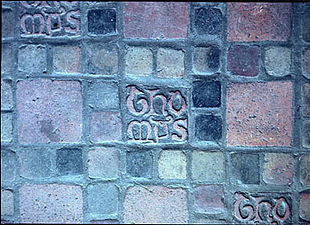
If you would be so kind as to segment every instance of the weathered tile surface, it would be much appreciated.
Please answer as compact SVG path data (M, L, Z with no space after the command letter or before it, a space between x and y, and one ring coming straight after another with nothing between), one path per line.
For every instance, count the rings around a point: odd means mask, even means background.
M189 222L189 215L187 203L187 193L185 189L179 188L170 188L159 186L148 186L144 188L139 186L134 186L127 189L125 198L124 203L124 222L127 223L179 223L183 224Z
M133 2L124 3L124 34L125 38L164 38L168 39L177 38L187 38L189 16L188 13L188 3L184 2L180 3L172 2L147 2L143 3Z
M241 3L233 2L235 3L228 3L228 14L227 37L228 41L245 41L249 42L256 41L286 41L290 38L291 32L291 18L292 8L291 3Z
M292 142L292 119L293 121L292 103L293 99L292 86L292 82L276 82L256 83L233 83L229 85L227 95L227 144L230 146L290 146Z
M224 156L223 153L219 152L194 151L192 157L192 179L200 181L215 182L221 182L224 180L225 176Z
M278 153L266 153L264 159L264 166L263 179L266 183L270 184L279 185L287 185L292 183L294 174L295 160L293 156L288 154Z
M18 134L18 138L21 143L48 143L55 142L59 143L70 142L78 142L81 140L82 132L82 93L80 81L55 81L44 79L39 79L37 80L22 80L17 83L16 97L17 101L17 112Z
M259 73L259 47L255 46L235 45L230 48L227 55L227 59L228 61L227 65L227 69L232 75L237 76L254 77L258 75Z
M194 188L194 203L195 211L202 213L213 214L223 213L225 209L223 199L224 191L223 186L219 185L199 185Z
M186 173L186 163L187 163L186 159L186 155L182 152L181 151L165 150L167 151L162 151L158 162L159 172L159 177L162 179L186 179L187 174Z
M83 219L83 204L82 187L74 185L54 184L25 184L20 187L19 192L20 197L19 201L20 207L20 219L22 223L81 223Z
M121 224L125 223L248 224L302 224L310 222L309 212L310 84L310 32L310 4L305 2L287 3L262 2L136 2L62 1L2 1L1 86L1 223L82 223Z

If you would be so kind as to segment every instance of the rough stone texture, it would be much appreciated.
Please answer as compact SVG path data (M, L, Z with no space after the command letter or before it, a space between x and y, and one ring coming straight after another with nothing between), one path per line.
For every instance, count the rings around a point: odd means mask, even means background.
M299 213L300 217L300 218L304 219L302 220L310 221L310 190L300 193Z
M88 31L93 34L100 35L114 34L116 31L116 13L115 9L110 9L106 8L108 9L97 9L88 11L88 16L87 14L88 22Z
M291 30L291 3L235 3L228 3L228 13L227 36L228 41L245 41L249 42L256 41L286 41L290 38Z
M12 216L14 213L14 195L12 191L8 190L1 189L1 216Z
M6 43L1 43L1 74L12 73L15 71L16 65L16 59L14 51L15 49L12 44Z
M124 223L141 223L146 223L150 224L155 223L170 223L168 224L174 223L183 224L189 222L189 215L187 203L187 193L185 189L179 188L170 188L159 186L148 186L144 187L138 186L134 186L128 188L126 192L124 203Z
M118 178L119 174L119 162L120 156L118 150L114 148L107 148L99 147L93 149L88 152L88 173L90 178Z
M308 148L310 148L310 122L309 120L305 120L303 123L302 128L302 143L303 147Z
M179 3L175 2L127 2L123 4L124 17L123 15L124 23L124 37L127 38L185 38L187 37L188 25L189 20L188 9L188 3L186 2Z
M141 76L147 76L151 74L152 72L153 59L153 55L150 49L141 47L137 47L129 46L126 48L125 63L125 71L126 75Z
M157 72L159 77L182 77L184 74L184 52L180 50L168 49L161 48L158 50L157 59Z
M310 20L309 22L310 14L310 6L307 4L306 3L303 7L304 11L301 17L302 33L303 40L307 42L310 42Z
M218 71L220 64L221 50L216 46L209 46L205 47L197 47L194 49L193 60L193 69L194 73L200 74L211 73Z
M13 137L13 133L12 135L13 129L13 125L12 114L10 113L2 113L1 111L1 142L11 142Z
M196 8L195 11L194 27L196 32L200 35L208 34L213 35L217 35L221 34L223 27L223 17L220 9L216 8L212 8L210 7L208 8Z
M5 80L1 79L1 109L5 109L8 110L12 109L13 105L13 94L12 85L12 81L9 80Z
M259 73L259 47L255 46L235 45L230 48L228 52L227 59L228 60L227 69L234 75L249 77L254 77L258 75Z
M82 150L80 149L58 149L56 152L56 162L57 170L59 175L78 175L83 173L83 167Z
M291 50L290 48L282 47L270 47L265 50L265 56L264 60L265 64L265 68L268 74L272 76L278 77L282 77L290 74L291 60Z
M87 187L88 197L87 195L88 205L88 212L94 215L99 214L110 214L117 213L118 209L118 190L114 184L108 183L95 183L97 184L92 184Z
M236 153L238 154L232 154L231 157L231 176L230 178L232 183L237 184L259 184L260 182L260 178L259 159L259 155L257 154L240 154Z
M220 107L221 103L221 83L218 81L212 81L212 82L201 80L203 81L197 81L193 82L192 97L193 106L198 108L205 107Z
M47 66L47 58L46 47L43 45L35 45L32 44L28 45L22 45L19 47L18 54L18 70L22 72L29 73L39 73L46 72Z
M293 156L289 154L277 153L266 153L264 159L263 175L263 179L267 184L282 185L287 185L292 183L294 174L295 160Z
M86 53L87 59L86 57L87 65L87 72L91 74L102 75L116 75L118 72L118 51L116 46L102 44L100 43L93 44L89 43L86 47Z
M90 138L92 142L117 141L119 141L122 139L121 128L122 127L119 112L105 111L101 112L92 112L90 116Z
M292 102L293 94L291 82L267 82L265 83L232 83L228 85L227 96L227 145L232 146L290 146L292 139Z
M304 116L310 116L310 83L304 83L302 86L302 91L301 89L302 95L302 101L303 107L303 111L302 111Z
M59 73L81 73L81 69L82 65L81 60L81 48L77 46L55 46L53 49L53 68L54 72Z
M186 155L181 151L171 151L166 150L161 152L158 163L158 168L159 178L162 179L186 179L187 174L186 173L186 162L187 164Z
M126 157L126 170L129 175L133 177L138 177L151 178L152 176L152 165L153 167L152 153L149 151L136 151L134 152L127 152Z
M26 143L30 144L35 143L45 143L56 142L60 143L69 142L78 142L81 140L82 130L82 101L81 84L77 81L55 81L43 79L38 80L25 80L17 82L17 89L16 93L17 105L18 137L21 143Z
M46 184L42 185L32 184L23 184L19 190L19 195L20 217L21 223L81 223L83 218L83 204L82 187L73 185L53 184Z
M216 142L221 140L222 136L222 119L220 116L210 115L197 115L195 118L195 139L199 141L214 141Z
M218 183L223 181L225 177L225 175L224 156L222 152L213 152L197 151L193 151L192 158L192 179L200 181L214 182Z
M201 213L214 214L223 213L225 209L223 200L224 198L224 190L222 185L199 185L194 188L194 205L195 211Z
M102 109L119 109L119 104L118 87L117 83L109 83L99 80L95 80L90 83L88 89L88 105L92 108L101 110Z
M310 172L309 174L310 168L310 155L308 154L304 154L306 155L302 155L300 161L300 180L303 185L310 185Z
M53 158L51 153L43 148L37 149L32 148L30 149L20 149L17 154L18 154L18 157L20 165L20 174L22 177L32 179L50 177L52 174L52 164Z
M10 151L3 149L1 151L1 182L4 181L14 181L17 175L17 166L16 168L17 163L16 154Z
M303 50L302 61L302 66L303 74L306 78L310 79L310 48L306 48L308 49Z
M9 8L3 8L2 6L2 29L1 27L2 34L2 38L13 37L15 32L14 30L15 28L15 16L13 10Z

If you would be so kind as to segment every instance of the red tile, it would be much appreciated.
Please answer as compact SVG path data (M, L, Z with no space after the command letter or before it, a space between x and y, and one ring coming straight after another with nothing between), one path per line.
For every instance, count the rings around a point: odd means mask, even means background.
M170 188L159 186L135 186L127 189L124 204L124 222L128 224L131 223L175 223L189 223L189 215L187 203L187 194L185 189L179 188Z
M26 184L21 187L19 191L20 219L22 223L81 223L83 219L83 203L82 188L78 186L73 185L53 184L46 184L42 185L34 184Z
M46 143L55 142L59 143L70 142L78 142L81 140L82 132L82 93L80 81L55 81L44 79L39 80L22 80L17 83L17 89L16 93L17 103L18 138L21 143L26 143L30 144L35 143Z
M293 122L292 109L293 88L291 82L268 82L264 83L233 83L228 85L227 96L227 146L290 146L292 139L292 120Z
M291 3L235 3L228 3L228 20L227 37L228 41L233 41L240 42L244 41L248 42L255 41L286 41L289 39L291 31Z
M128 2L123 5L124 15L124 34L125 38L186 38L187 36L189 18L188 11L188 3L182 2Z

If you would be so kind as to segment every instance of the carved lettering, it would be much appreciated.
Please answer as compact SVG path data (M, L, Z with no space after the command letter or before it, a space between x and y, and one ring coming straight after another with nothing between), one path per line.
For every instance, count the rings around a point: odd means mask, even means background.
M131 141L161 142L184 141L187 139L187 107L185 98L181 90L172 90L164 88L151 88L147 89L131 85L127 87L127 95L126 99L127 111L127 118L129 122L127 128L127 132L128 140Z
M26 14L22 16L21 21L21 27L24 34L34 34L39 35L43 34L44 24L44 19L42 15L40 14L28 15L30 14Z
M68 33L75 34L79 33L80 27L80 22L79 20L80 16L79 12L75 11L70 11L72 12L68 12L66 16L66 19L68 23L68 26L65 27L65 31Z
M175 140L181 141L186 139L187 137L187 119L183 120L179 119L181 120L176 120L173 125L173 127L176 132L177 133L172 134L172 139Z
M75 1L70 2L68 1L28 1L21 1L21 15L20 24L23 37L42 36L52 37L70 35L80 35L80 12L79 3Z
M235 193L235 201L234 206L235 218L240 222L250 223L249 222L259 223L263 222L269 224L281 224L284 222L289 222L290 214L290 198L284 195L280 195L274 196L276 194L268 193L262 193L258 195L253 195L241 193Z
M150 123L147 121L137 122L139 121L131 121L128 126L128 138L131 140L141 141L145 140L152 140L150 139L151 129L152 129Z

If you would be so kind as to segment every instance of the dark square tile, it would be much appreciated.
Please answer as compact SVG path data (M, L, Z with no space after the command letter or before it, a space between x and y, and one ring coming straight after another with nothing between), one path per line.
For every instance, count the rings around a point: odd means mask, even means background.
M220 107L221 103L221 85L219 81L207 82L209 81L197 81L193 83L193 90L192 92L193 106L201 108L202 107Z
M95 10L90 10L88 13L88 30L90 33L97 34L106 34L115 33L116 31L116 13L115 9L97 9Z
M235 184L259 184L260 182L260 178L259 173L260 175L259 166L259 155L257 154L232 154L231 157L231 170L232 172L231 177L231 181Z
M195 138L200 141L219 141L222 137L222 119L220 116L210 115L197 115L195 118Z
M221 9L213 8L199 8L195 9L195 19L194 23L196 31L199 35L208 34L215 35L219 34L222 30L222 14L220 10Z
M127 153L126 162L126 169L128 174L134 177L140 177L151 178L152 176L152 155L150 151L145 151L141 152L129 152Z
M82 150L80 149L59 149L56 154L57 156L56 162L57 166L58 172L61 175L74 175L81 174L83 173L83 169Z

